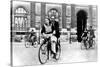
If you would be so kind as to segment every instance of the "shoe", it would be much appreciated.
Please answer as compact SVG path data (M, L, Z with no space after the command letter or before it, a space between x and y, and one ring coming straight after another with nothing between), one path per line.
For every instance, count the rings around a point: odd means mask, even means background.
M56 53L54 53L53 56L54 59L56 59Z
M41 53L44 55L47 53L44 51Z

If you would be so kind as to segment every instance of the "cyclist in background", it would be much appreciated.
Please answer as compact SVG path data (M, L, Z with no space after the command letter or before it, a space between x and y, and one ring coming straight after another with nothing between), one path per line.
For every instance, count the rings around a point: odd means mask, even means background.
M92 47L91 39L93 42L93 38L95 38L94 31L92 27L93 26L90 26L88 31L90 35L89 38L89 44L90 44L89 48Z
M33 41L34 43L36 39L36 34L33 29L32 29L30 33L29 38L32 43L32 45L34 45Z

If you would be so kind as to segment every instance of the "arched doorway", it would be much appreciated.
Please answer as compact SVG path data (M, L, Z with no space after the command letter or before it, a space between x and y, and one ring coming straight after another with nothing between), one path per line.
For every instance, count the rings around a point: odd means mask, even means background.
M82 39L81 38L82 34L87 26L87 12L83 10L81 10L77 12L77 38L78 42L81 42Z

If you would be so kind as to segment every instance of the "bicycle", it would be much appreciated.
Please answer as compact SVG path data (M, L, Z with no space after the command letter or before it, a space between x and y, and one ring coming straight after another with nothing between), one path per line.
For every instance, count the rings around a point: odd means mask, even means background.
M41 64L45 64L47 61L48 59L49 61L49 57L50 58L52 54L51 45L50 46L51 42L51 39L50 41L51 35L50 33L49 37L44 39L45 41L45 43L42 43L39 49L38 56L39 60ZM54 41L52 42L56 44L56 56L55 60L59 60L61 51L60 41L58 42L60 43L58 43ZM51 54L51 55L50 56L50 54ZM43 57L42 58L42 56L43 56Z
M90 37L89 42L89 48L92 48L90 47L95 48L95 42L94 38Z
M86 50L89 49L89 42L87 41L89 41L87 37L82 37L81 45L81 49L85 48Z
M38 41L36 40L36 36L32 36L31 39L28 34L26 37L25 35L25 47L28 48L32 46L35 48L37 47Z
M95 40L92 38L88 37L87 39L82 38L82 42L81 42L82 44L81 49L82 49L84 45L85 49L88 49L92 47L95 48Z

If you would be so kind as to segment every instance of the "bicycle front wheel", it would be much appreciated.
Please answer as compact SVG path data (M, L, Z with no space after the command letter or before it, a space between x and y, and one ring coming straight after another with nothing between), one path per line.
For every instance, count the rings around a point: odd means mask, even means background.
M45 64L46 63L48 59L48 55L47 44L42 44L39 49L38 55L39 61L41 64Z

